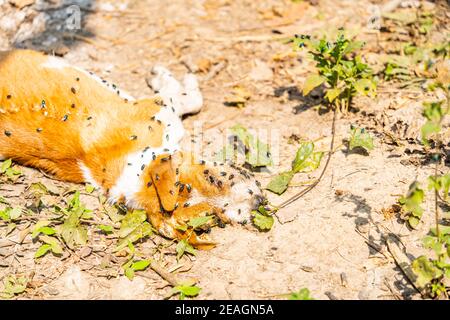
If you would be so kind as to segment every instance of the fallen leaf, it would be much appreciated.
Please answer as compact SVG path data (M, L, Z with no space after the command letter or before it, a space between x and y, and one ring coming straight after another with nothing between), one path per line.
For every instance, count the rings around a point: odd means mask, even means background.
M280 174L272 179L267 186L266 189L279 195L280 195L286 191L290 182L291 181L294 174L292 171L288 171Z
M251 98L251 94L245 87L241 86L234 86L232 90L232 95L225 98L225 102L224 100L225 105L230 106L235 106L239 108L243 108L247 102Z

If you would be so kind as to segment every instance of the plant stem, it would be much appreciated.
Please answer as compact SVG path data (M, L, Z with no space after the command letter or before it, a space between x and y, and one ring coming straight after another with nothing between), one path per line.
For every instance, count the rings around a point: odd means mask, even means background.
M438 198L438 191L436 187L434 188L435 204L435 214L436 230L436 234L439 242L440 238L439 221L439 217ZM435 164L435 171L434 175L435 181L437 180L438 166L439 161L437 160Z
M348 89L347 94L347 100L346 109L346 113L350 112L349 111L351 96L351 89Z

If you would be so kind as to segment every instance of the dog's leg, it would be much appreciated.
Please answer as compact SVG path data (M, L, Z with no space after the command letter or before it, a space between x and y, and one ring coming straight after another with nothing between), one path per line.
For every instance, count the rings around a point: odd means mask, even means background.
M196 113L200 111L203 103L203 99L195 75L191 74L185 75L182 83L176 80L170 71L160 65L153 68L152 73L154 76L150 83L153 90L163 99L164 103L176 110L176 112L180 117L186 114Z

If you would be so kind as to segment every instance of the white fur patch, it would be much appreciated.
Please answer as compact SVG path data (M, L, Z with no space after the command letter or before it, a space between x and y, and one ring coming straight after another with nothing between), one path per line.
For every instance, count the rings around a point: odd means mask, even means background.
M167 104L167 106L163 106L159 112L155 115L155 120L160 120L165 127L163 134L163 143L161 147L155 148L151 148L130 154L126 157L126 164L118 180L114 186L110 191L110 198L113 202L118 200L121 196L125 196L128 205L132 204L134 200L134 195L139 191L142 186L141 175L143 169L151 163L155 157L164 154L173 154L180 149L179 143L184 134L184 129L181 120L172 109L171 104Z
M55 69L59 69L70 68L71 66L64 60L53 56L49 56L47 62L43 63L45 64L40 65L45 68Z
M162 146L157 148L151 148L127 155L126 164L118 180L114 186L110 191L110 201L117 201L121 196L125 196L128 205L133 207L135 194L139 191L143 183L141 175L143 169L151 163L155 157L164 154L173 154L180 150L180 142L183 137L185 131L180 117L181 100L180 102L182 88L180 84L170 73L167 69L160 67L156 77L151 83L159 89L163 100L163 105L160 110L155 116L155 120L160 120L165 127L162 139ZM193 83L192 76L189 83L189 89L198 90L197 82ZM187 96L191 95L189 91L185 95ZM197 104L199 100L197 97ZM203 101L201 97L200 101Z
M78 163L79 167L83 174L84 180L86 182L90 184L97 189L98 189L102 190L101 186L98 185L98 184L92 176L90 169L84 165L85 164L80 161Z

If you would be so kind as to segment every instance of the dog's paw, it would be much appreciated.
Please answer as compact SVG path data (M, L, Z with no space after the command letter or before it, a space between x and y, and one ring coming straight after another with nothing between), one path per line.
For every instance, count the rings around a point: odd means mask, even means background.
M252 211L258 208L260 204L264 201L264 197L260 189L256 184L256 180L251 178L235 183L230 189L229 195L225 198L226 204L224 213L232 222L244 224L251 222L251 215Z
M183 83L184 91L181 96L181 102L183 109L182 114L189 114L196 113L200 111L203 104L203 98L199 88L198 82L196 76L192 74L187 74L184 76Z
M172 74L169 70L162 66L154 66L151 72L153 76L150 82L151 88L158 94L162 96L162 98L167 98L166 95L172 95L178 97L182 89L180 83L174 78Z
M180 116L187 114L199 112L203 103L203 98L199 89L198 82L196 76L192 74L185 74L182 84L178 81L175 78L169 70L161 66L155 66L152 70L153 78L148 82L153 91L162 98L165 104L168 104L175 108L177 114Z

